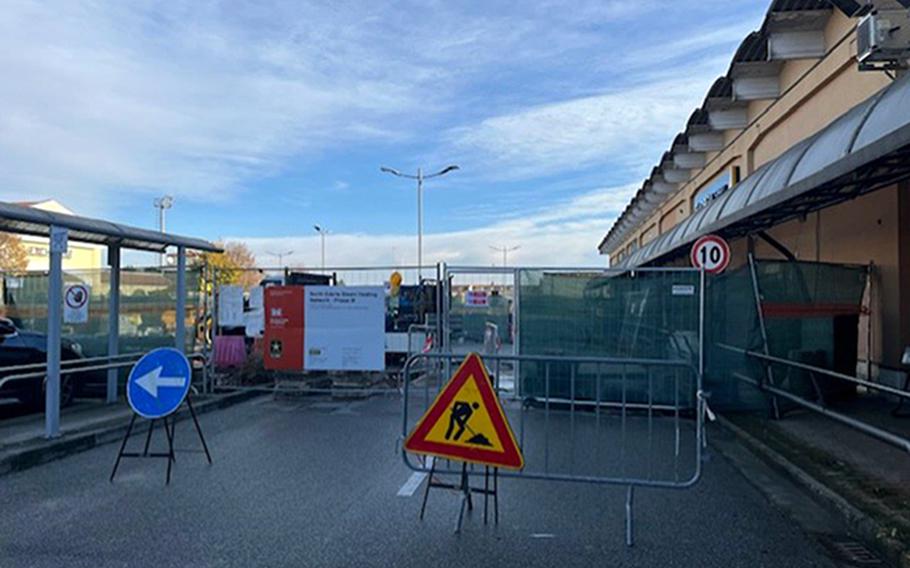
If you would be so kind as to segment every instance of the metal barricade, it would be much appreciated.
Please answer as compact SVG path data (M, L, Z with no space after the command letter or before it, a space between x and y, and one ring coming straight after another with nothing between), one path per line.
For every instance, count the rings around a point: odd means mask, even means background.
M731 372L732 377L767 393L773 397L778 397L831 419L902 450L910 453L910 439L888 431L867 422L828 408L822 395L816 377L825 377L849 383L902 400L910 400L910 392L827 369L726 344L716 343L717 347L726 351L742 355L760 362L763 370L758 380L741 372ZM799 370L810 374L818 400L812 401L781 388L774 379L774 375L771 371L774 366Z
M89 372L133 367L146 352L134 353L66 360L61 362L60 376L73 375ZM46 379L47 367L46 362L21 365L0 367L0 390L10 382L34 379ZM209 380L208 367L208 358L203 352L186 354L188 360L200 362L198 369L202 372L201 387L205 390Z
M633 509L635 488L684 489L692 487L700 479L704 438L704 415L706 394L702 390L702 376L698 369L689 361L600 357L565 357L505 354L484 356L496 393L504 390L502 369L521 365L522 375L513 377L517 382L543 376L543 388L523 388L521 398L500 398L526 461L523 471L498 473L501 477L622 486L626 487L626 541L631 547L633 540ZM447 352L416 354L409 359L404 368L402 439L403 441L449 379L444 370L458 365L464 354ZM434 474L462 474L462 466L435 460ZM401 449L404 462L411 470L429 473L431 469ZM468 474L483 475L483 469Z

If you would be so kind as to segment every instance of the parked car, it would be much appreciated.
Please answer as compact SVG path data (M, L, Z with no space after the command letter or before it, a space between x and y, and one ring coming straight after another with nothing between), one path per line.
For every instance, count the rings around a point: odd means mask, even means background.
M0 317L0 398L15 398L36 409L42 408L45 400L46 376L24 379L4 380L15 375L43 370L37 369L22 371L6 371L6 367L45 363L47 355L47 336L41 333L19 329L12 320ZM61 377L61 406L71 403L84 377L64 373ZM84 358L80 344L64 338L61 342L61 360L66 361Z

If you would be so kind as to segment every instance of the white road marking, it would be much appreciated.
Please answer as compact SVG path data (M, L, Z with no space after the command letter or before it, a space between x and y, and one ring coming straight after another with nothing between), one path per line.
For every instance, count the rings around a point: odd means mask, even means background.
M538 539L550 539L555 538L556 535L551 533L533 533L535 534L531 534L531 538Z
M401 488L399 490L397 494L400 497L411 497L416 491L427 477L427 473L421 472L414 472Z
M397 494L400 497L411 497L417 490L429 474L425 472L414 472L400 489ZM425 463L425 467L432 467L434 458L432 457L428 457Z

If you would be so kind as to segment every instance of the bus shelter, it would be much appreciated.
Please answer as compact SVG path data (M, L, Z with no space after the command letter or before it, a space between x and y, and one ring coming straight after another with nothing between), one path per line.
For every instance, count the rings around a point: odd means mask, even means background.
M67 251L69 240L105 246L110 270L108 306L110 316L107 352L107 360L119 356L120 332L119 328L121 253L124 249L163 253L170 247L176 247L176 314L184 314L186 310L186 265L187 251L222 252L217 246L205 240L123 225L103 220L36 209L7 202L0 202L0 231L44 237L49 238L49 266L48 307L45 409L45 437L54 438L60 435L61 348L63 319L63 258ZM117 395L117 368L112 366L107 372L106 398L108 403L115 403ZM186 325L184 317L176 317L175 346L182 351L185 349Z

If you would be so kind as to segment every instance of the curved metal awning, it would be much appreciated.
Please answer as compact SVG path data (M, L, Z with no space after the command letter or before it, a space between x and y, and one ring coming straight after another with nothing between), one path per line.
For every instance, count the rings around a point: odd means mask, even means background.
M910 75L897 81L847 112L821 131L793 146L776 159L765 164L740 183L655 240L652 245L619 263L618 268L631 268L657 260L679 250L705 234L718 233L728 237L740 236L873 191L910 177Z
M220 248L206 240L170 234L118 224L102 220L48 211L6 202L0 202L0 231L15 233L49 237L51 226L66 228L71 240L102 245L117 245L126 248L158 252L163 252L168 246L183 247L187 249L211 252L221 252Z

